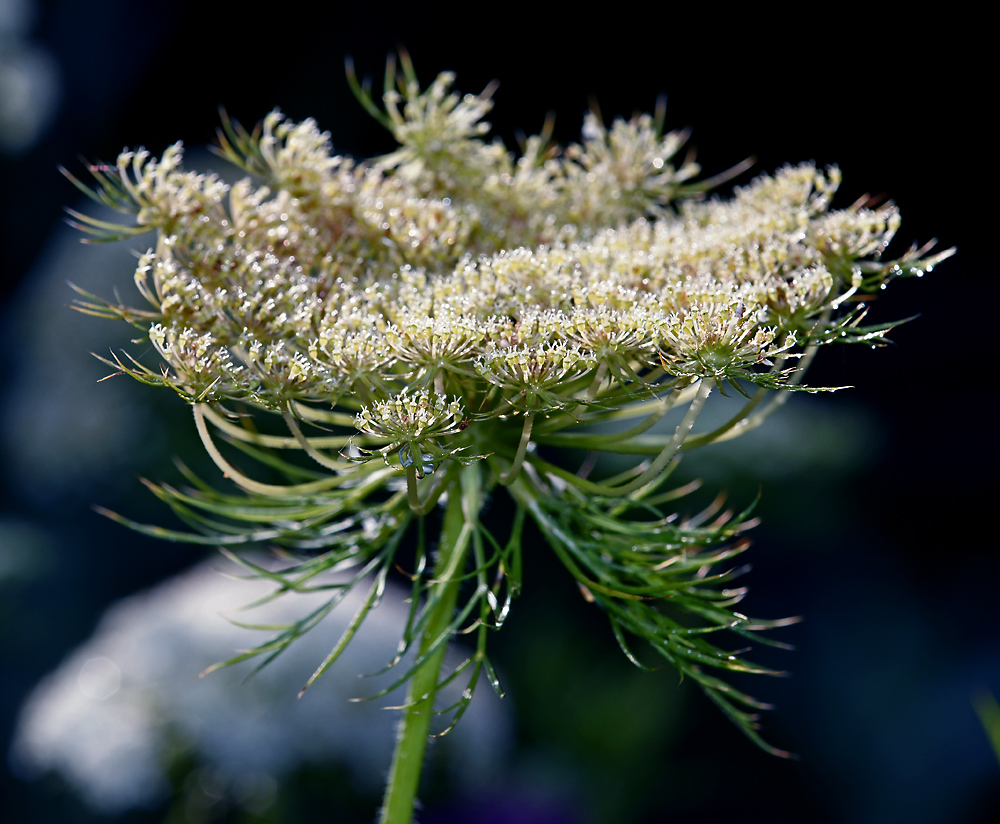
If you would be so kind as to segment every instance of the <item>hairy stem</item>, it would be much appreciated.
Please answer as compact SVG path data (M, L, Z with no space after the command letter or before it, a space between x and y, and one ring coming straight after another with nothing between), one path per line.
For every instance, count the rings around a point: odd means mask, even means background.
M481 502L481 476L477 463L462 469L460 476L450 484L433 580L429 583L426 609L430 610L427 622L421 637L418 656L423 662L411 678L404 710L397 732L397 740L385 796L379 819L380 824L410 824L420 781L442 665L447 648L447 640L454 615L466 555L470 546Z

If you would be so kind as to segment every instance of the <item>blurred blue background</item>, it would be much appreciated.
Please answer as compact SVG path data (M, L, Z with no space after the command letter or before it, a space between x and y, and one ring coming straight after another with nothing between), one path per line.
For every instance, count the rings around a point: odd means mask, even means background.
M780 20L654 6L556 7L331 4L279 7L168 0L0 0L0 338L6 362L0 377L0 742L6 760L24 700L93 631L109 604L174 576L206 557L199 551L144 539L94 514L94 503L155 523L165 515L136 477L178 481L171 457L201 461L183 403L122 378L97 384L108 370L88 354L124 345L131 330L72 313L69 280L103 294L130 295L133 258L125 248L84 246L63 221L63 206L79 206L78 193L55 171L58 163L80 172L80 159L112 161L123 146L144 145L156 154L180 138L194 157L213 140L220 106L248 126L277 106L293 119L315 118L340 152L364 158L390 149L390 137L355 104L344 78L344 56L379 83L387 53L404 44L425 83L446 68L458 72L458 89L475 93L497 78L493 129L511 148L553 111L560 143L574 140L591 99L607 118L651 110L659 93L668 94L667 128L691 127L703 171L713 175L754 154L758 172L809 159L843 169L842 207L865 193L890 196L903 210L896 251L935 236L960 253L923 280L897 282L872 305L876 322L920 315L892 333L893 347L824 350L810 374L811 384L854 386L836 395L794 398L772 423L743 440L690 455L681 471L705 479L706 501L721 487L738 506L762 492L745 611L760 617L805 616L779 635L797 651L762 650L756 659L792 673L788 679L754 679L747 689L778 706L764 718L769 741L802 755L794 762L757 752L697 691L670 672L640 673L621 656L603 616L586 603L536 535L525 559L526 590L491 647L504 679L507 734L482 741L497 748L474 783L432 767L421 822L831 822L991 822L1000 820L1000 767L972 706L977 693L1000 695L999 551L992 522L996 496L996 212L988 111L997 78L982 32L956 15L920 22L878 10ZM306 763L261 796L211 782L199 750L179 746L163 769L173 792L112 817L123 822L368 821L377 802L379 780L359 782L335 762ZM0 771L0 820L80 823L108 819L57 774L36 776L14 756ZM493 515L507 518L506 503L496 500Z

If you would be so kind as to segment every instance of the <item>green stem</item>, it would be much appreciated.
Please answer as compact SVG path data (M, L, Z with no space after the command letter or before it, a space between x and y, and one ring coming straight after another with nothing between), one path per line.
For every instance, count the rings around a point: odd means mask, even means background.
M685 390L677 389L668 396L658 401L655 409L645 420L628 430L597 435L584 435L562 434L544 435L538 438L539 441L551 446L560 446L574 448L613 451L623 451L622 446L651 428L674 407Z
M398 727L396 746L379 820L380 824L411 824L415 800L419 787L441 669L445 655L467 553L470 546L481 502L481 476L477 463L461 469L461 474L449 484L448 497L433 578L428 585L428 619L421 637L418 655L424 662L413 674L408 690L404 712Z
M521 468L530 438L534 417L532 414L526 414L517 452L508 471L500 477L500 484L509 485L516 477Z
M531 456L531 462L551 474L568 481L582 491L607 497L623 497L627 495L634 497L644 488L663 478L667 469L688 436L710 393L715 381L709 378L702 378L693 385L698 388L687 412L670 440L660 451L656 458L630 482L619 485L595 483L573 475L535 456Z

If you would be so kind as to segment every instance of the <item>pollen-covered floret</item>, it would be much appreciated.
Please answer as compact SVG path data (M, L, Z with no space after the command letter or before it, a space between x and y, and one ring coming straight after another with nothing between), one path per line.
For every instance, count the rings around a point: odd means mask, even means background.
M227 398L240 398L252 393L252 380L247 377L241 367L235 364L228 349L219 345L210 332L200 333L190 328L155 323L150 327L149 336L154 347L169 367L156 376L156 382L169 386L187 400L194 401L221 400Z
M503 390L501 396L507 404L519 411L551 411L561 408L574 400L568 392L574 381L596 367L597 358L578 346L557 341L500 348L489 350L475 362L476 372L487 381Z
M673 314L661 327L660 352L664 369L677 376L694 376L726 379L739 377L750 378L749 368L760 364L771 366L771 359L795 346L795 337L793 331L777 344L778 330L774 327L766 327L759 324L755 306L748 307L743 300L734 298L726 302L698 303L682 314Z
M453 398L449 401L445 396L422 390L410 393L405 390L397 395L363 408L356 418L356 425L359 430L374 435L400 441L412 441L441 436L459 431L459 425L463 418L464 411L459 399Z
M355 419L355 426L359 431L389 441L384 447L368 452L381 454L388 466L392 453L398 454L400 465L405 468L412 466L416 469L417 477L433 472L437 463L460 452L464 447L449 450L441 440L462 431L465 412L459 398L448 399L443 395L424 390L410 391L405 389L399 394L363 407Z
M134 203L137 223L160 229L170 235L179 222L186 221L190 229L197 229L199 223L207 224L211 218L222 216L221 205L229 188L215 174L204 175L182 171L183 147L179 141L166 149L160 159L152 158L148 150L124 151L117 159L117 181Z
M486 335L485 329L472 317L455 314L447 310L433 317L422 314L404 314L397 322L386 329L386 341L393 354L404 362L416 367L415 380L427 375L432 378L441 370L470 374L468 364L475 358Z

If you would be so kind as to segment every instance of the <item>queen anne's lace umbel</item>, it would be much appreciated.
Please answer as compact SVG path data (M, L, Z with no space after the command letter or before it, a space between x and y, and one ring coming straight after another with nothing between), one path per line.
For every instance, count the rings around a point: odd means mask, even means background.
M231 546L267 540L304 554L279 572L262 572L292 590L317 585L322 572L352 568L351 585L376 575L368 605L373 606L407 525L445 499L456 508L451 587L465 580L464 598L440 628L437 646L465 626L481 632L471 672L487 667L484 629L501 624L520 583L521 524L530 516L581 586L608 614L618 641L634 661L627 637L638 637L691 677L759 744L752 710L761 706L705 670L763 671L706 640L719 628L747 636L781 622L756 622L731 609L744 592L725 587L732 573L714 566L743 551L744 516L672 517L658 509L676 494L659 491L681 450L726 439L755 427L797 388L818 346L835 342L879 343L889 326L862 326L865 296L899 275L923 274L949 254L914 248L890 262L881 258L900 224L893 204L830 209L841 173L801 163L760 177L727 197L707 197L694 162L674 162L686 135L662 132L660 118L644 115L606 127L596 115L586 116L581 142L561 151L543 134L527 139L520 157L486 138L492 88L477 96L452 93L452 75L442 74L422 93L409 67L395 89L389 81L382 109L358 86L361 103L392 132L400 148L366 163L338 156L313 120L295 124L274 111L253 134L226 120L220 136L222 154L250 175L230 187L215 176L183 171L180 143L156 160L143 150L121 154L115 172L97 172L96 199L135 216L135 224L115 225L77 214L82 228L106 240L156 231L156 243L140 260L134 279L147 305L139 309L87 297L83 310L129 321L147 332L160 364L118 357L113 365L144 382L168 387L191 404L208 453L247 496L153 487L196 532L151 531L176 539ZM594 456L610 450L648 457L622 476L596 481L560 465L556 447L576 447ZM499 484L508 487L518 512L511 537L493 536L477 515L484 500ZM414 603L426 599L404 634L403 648L421 637L448 581L440 569L433 578L415 577ZM693 432L698 414L715 388L747 396L743 411L714 431ZM236 661L280 649L319 620L314 613ZM265 411L282 418L284 434L249 423ZM237 468L250 457L270 467L267 482ZM687 409L666 434L654 425L676 406ZM285 456L297 449L312 460L300 463Z

